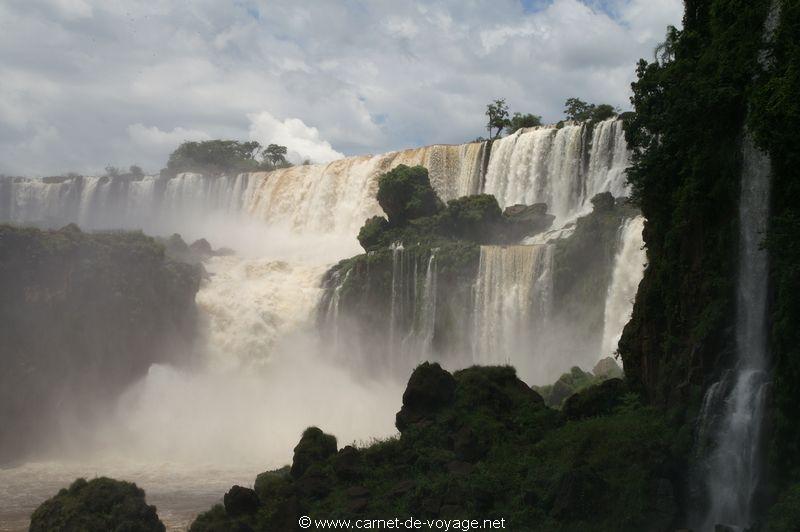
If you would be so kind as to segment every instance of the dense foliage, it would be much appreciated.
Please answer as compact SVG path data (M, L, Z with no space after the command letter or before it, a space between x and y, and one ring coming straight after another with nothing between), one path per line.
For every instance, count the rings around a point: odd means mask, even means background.
M158 518L155 507L146 503L144 491L131 483L101 477L90 480L80 479L73 482L68 489L61 489L58 494L40 505L31 517L30 532L76 531L87 532L165 532L165 527Z
M514 133L518 130L524 128L536 127L542 125L542 120L541 116L535 115L529 113L525 114L515 112L506 125L506 131L509 135Z
M784 493L769 515L768 530L795 530L798 522L789 502L796 500L796 489L790 487L800 476L800 408L800 299L800 245L800 188L797 177L800 157L794 124L799 120L800 66L800 4L795 0L782 1L688 0L682 30L669 28L665 43L657 49L655 62L640 61L632 101L637 113L627 118L627 137L635 152L629 178L637 201L648 220L645 232L649 265L637 296L632 322L626 328L620 346L627 375L657 401L690 409L696 407L703 389L731 364L737 255L739 179L741 174L741 144L745 134L754 135L757 145L768 152L772 163L772 209L765 243L770 254L771 300L769 322L772 326L770 348L773 364L772 420L766 421L772 469L766 494ZM770 44L769 32L763 32L770 7L779 7L779 23Z
M568 98L565 103L565 109L564 113L567 120L579 121L580 122L588 121L599 122L613 117L618 114L615 108L609 104L600 104L588 103L578 98Z
M421 166L409 167L405 165L400 165L379 177L378 184L377 201L387 216L389 224L396 227L404 225L413 219L433 215L441 209L441 202L431 186L427 169Z
M620 346L627 376L644 387L652 399L669 404L687 404L698 399L701 389L727 365L732 349L732 327L737 257L737 214L740 168L740 145L747 106L747 93L757 70L757 53L761 45L760 33L752 29L762 27L769 2L699 1L687 1L683 30L670 29L667 62L639 63L632 99L636 112L626 123L627 138L634 151L633 164L628 173L634 197L646 218L645 238L649 265L638 292L632 320L626 328Z
M188 141L183 143L174 151L170 154L166 168L162 170L162 175L171 177L183 172L193 172L213 175L268 170L288 166L285 156L288 148L275 144L271 144L264 148L256 141L243 142L234 140L209 140L207 141Z
M194 338L196 313L194 297L199 287L200 273L196 267L167 260L162 245L140 233L113 232L88 234L71 225L55 232L0 225L0 401L0 463L39 450L51 441L59 423L73 415L88 423L128 384L145 374L151 363L172 360L187 353ZM70 400L67 407L63 398L69 396Z
M629 394L618 379L615 386L585 390L595 394L589 403L606 405L587 414L578 404L566 415L546 407L540 396L517 378L512 367L474 367L449 374L436 364L422 363L410 377L396 421L401 436L362 447L346 446L337 450L334 439L315 428L306 431L297 446L291 475L284 469L259 475L253 491L235 486L222 504L199 516L190 529L194 532L233 530L298 530L297 519L304 514L319 519L387 518L412 515L421 519L505 519L507 529L537 531L612 531L667 530L677 515L674 456L682 450L673 446L670 427L656 410L642 406L635 395ZM296 474L298 461L304 464L300 474Z
M401 165L380 177L377 199L389 219L377 215L367 220L357 236L365 251L374 251L401 242L406 244L419 243L438 245L454 240L483 244L515 242L524 237L546 230L552 223L554 217L546 213L547 207L543 203L536 206L514 206L502 212L494 196L485 194L461 197L450 201L444 206L429 182L427 169L421 166L409 167Z
M766 243L769 252L774 296L770 321L773 325L771 346L774 365L775 432L773 439L773 461L777 474L786 479L800 479L800 326L800 189L798 170L800 166L800 144L797 140L796 124L800 121L800 43L800 3L796 0L783 0L780 4L780 20L774 35L773 46L766 50L765 69L757 78L749 103L751 111L748 117L748 124L758 143L769 152L772 165L772 211ZM799 491L795 488L795 501Z

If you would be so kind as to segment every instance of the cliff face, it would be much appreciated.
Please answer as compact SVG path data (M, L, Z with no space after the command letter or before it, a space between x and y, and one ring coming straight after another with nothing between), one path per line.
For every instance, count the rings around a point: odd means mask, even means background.
M800 306L797 295L800 291L800 215L797 171L800 161L795 125L800 117L797 95L800 91L798 35L800 31L800 3L795 0L742 2L730 0L687 0L683 30L669 32L656 63L641 62L633 89L636 114L627 120L627 137L635 153L629 176L635 198L647 219L645 231L648 265L636 299L633 316L619 345L627 377L654 401L690 413L698 407L703 390L733 364L736 308L735 288L739 261L739 204L743 141L746 134L754 138L758 148L768 153L771 164L771 213L763 244L769 252L770 288L767 322L771 333L770 346L772 390L764 440L769 442L772 488L782 490L800 474L800 327Z
M627 138L634 152L629 178L634 196L647 220L644 233L647 250L648 266L636 299L632 320L625 329L620 346L626 375L660 404L681 405L698 401L702 388L729 364L732 349L737 265L739 180L741 171L741 146L748 106L748 97L759 70L758 58L763 36L753 28L763 28L770 2L687 1L683 30L669 32L658 62L640 62L632 100L637 112L626 123Z
M616 200L607 191L593 198L594 209L557 238L540 237L547 244L515 245L524 235L512 217L515 212L539 210L536 219L545 217L546 206L516 206L501 216L495 202L496 218L488 216L458 216L451 213L462 203L479 203L492 196L470 196L449 202L447 210L434 217L416 219L406 229L393 229L385 219L375 217L367 222L359 235L368 252L341 262L328 272L324 281L325 292L319 306L319 323L328 345L362 367L404 375L422 360L442 360L457 366L505 362L529 364L527 378L553 374L553 378L570 368L552 369L545 360L559 358L590 367L600 358L604 329L605 305L624 221L639 214L625 199ZM539 234L552 220L552 216L543 227L538 221L533 226Z
M127 385L144 375L151 363L170 361L187 354L194 334L196 315L194 297L199 287L200 273L196 267L165 259L163 247L140 233L83 233L74 225L55 231L0 226L0 354L0 419L0 462L15 459L44 447L46 441L58 438L59 426L87 423Z

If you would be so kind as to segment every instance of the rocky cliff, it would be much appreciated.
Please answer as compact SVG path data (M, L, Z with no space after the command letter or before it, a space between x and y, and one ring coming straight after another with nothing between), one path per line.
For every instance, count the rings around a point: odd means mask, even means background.
M144 375L152 363L176 360L188 354L195 331L196 312L194 298L199 287L200 273L197 267L168 260L161 245L140 233L109 232L88 234L71 225L57 231L49 231L0 225L0 351L0 419L0 463L44 449L59 437L59 426L89 424L127 384Z

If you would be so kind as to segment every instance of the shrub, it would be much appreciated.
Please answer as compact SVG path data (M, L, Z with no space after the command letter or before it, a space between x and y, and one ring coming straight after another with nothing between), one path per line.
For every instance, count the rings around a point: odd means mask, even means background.
M405 165L400 165L379 178L377 198L378 202L388 217L389 224L396 226L403 225L413 219L435 214L441 209L442 205L430 183L427 169L421 166L409 167Z
M68 489L63 489L54 497L41 504L31 516L30 532L50 532L56 530L78 530L86 532L126 531L135 532L163 532L165 527L158 517L155 506L145 504L145 492L134 484L103 477L87 481L83 478L75 480Z

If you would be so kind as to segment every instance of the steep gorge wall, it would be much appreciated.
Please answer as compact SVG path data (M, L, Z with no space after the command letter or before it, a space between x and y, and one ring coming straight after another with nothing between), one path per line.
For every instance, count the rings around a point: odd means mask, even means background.
M567 235L528 245L481 245L468 241L403 242L348 259L331 269L323 282L325 289L319 308L318 322L328 346L348 365L364 368L369 372L405 375L422 360L435 360L453 368L482 364L513 364L525 380L545 385L575 365L591 368L599 359L616 351L614 338L609 352L603 352L606 322L622 324L630 307L606 305L612 285L612 276L620 258L618 253L627 242L621 236L627 220L633 220L639 212L623 199L616 200L609 193L598 195L592 212L578 219ZM635 254L622 258L628 267L637 283L644 262ZM623 315L606 316L606 311Z
M726 0L686 1L683 30L669 34L658 63L640 63L633 101L637 112L627 127L627 136L634 150L630 178L633 194L647 220L644 233L649 264L638 292L631 321L619 343L627 377L655 402L667 406L685 428L692 429L703 398L712 383L731 383L721 375L738 369L737 334L744 334L736 320L738 308L756 303L736 301L743 261L741 236L753 232L739 226L748 218L739 214L742 188L756 185L741 178L756 179L745 169L748 137L754 136L759 158L771 161L771 212L766 233L759 231L758 237L769 253L769 291L767 295L768 363L772 384L764 419L732 420L757 436L763 425L763 449L749 447L763 456L736 456L736 460L769 460L772 473L756 479L757 487L735 482L737 490L751 488L756 516L762 516L779 491L791 498L790 485L800 477L800 459L798 409L800 382L797 327L800 278L797 273L799 229L797 210L797 183L798 153L794 125L799 117L795 95L799 92L797 36L800 25L800 4L793 0L742 2ZM783 530L793 530L800 515L790 513L791 499L784 500L768 521L785 523ZM701 514L710 506L696 481L689 511ZM746 400L757 402L761 392L752 392ZM721 467L733 469L729 453ZM696 460L703 460L705 448L699 447ZM711 443L725 450L730 441ZM704 405L700 418L709 416ZM732 482L721 488L730 491Z
M190 354L196 323L195 294L199 288L200 273L195 267L165 259L163 247L141 233L83 233L73 225L54 232L0 225L0 420L0 463L46 449L50 443L58 442L63 428L76 435L75 427L90 428L93 421L127 385L146 374L151 363L185 361Z

